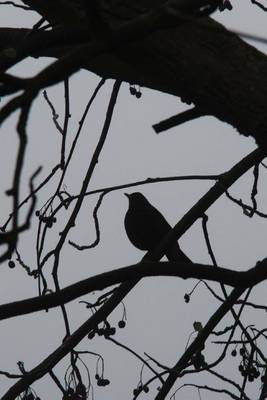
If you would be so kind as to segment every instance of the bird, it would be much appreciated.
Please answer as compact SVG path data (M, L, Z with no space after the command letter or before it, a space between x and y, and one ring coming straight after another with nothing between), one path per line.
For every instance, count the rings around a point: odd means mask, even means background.
M172 228L160 211L153 206L141 192L135 192L130 194L125 193L129 200L129 206L125 215L124 224L127 236L132 244L138 249L148 251L154 250L159 244L164 237ZM166 255L169 261L173 261L192 262L180 248L177 242L170 245L166 250Z

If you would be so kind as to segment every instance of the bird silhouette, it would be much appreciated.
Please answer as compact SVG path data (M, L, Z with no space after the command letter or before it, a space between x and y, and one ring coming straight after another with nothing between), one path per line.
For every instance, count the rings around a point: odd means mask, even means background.
M149 251L155 249L163 238L171 229L171 227L163 215L148 201L144 195L139 192L137 192L130 194L125 194L129 200L129 207L126 213L124 223L127 235L132 244L139 249ZM172 243L169 248L166 249L166 256L171 261L178 261L192 262L182 251L177 243Z

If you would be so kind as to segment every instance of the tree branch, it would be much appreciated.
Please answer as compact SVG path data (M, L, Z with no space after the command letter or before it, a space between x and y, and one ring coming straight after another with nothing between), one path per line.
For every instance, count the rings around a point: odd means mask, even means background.
M109 37L100 38L95 36L93 42L80 49L68 51L59 64L61 73L52 79L48 70L43 74L38 75L40 87L55 83L81 67L85 67L106 78L113 78L123 80L179 96L183 100L189 103L193 103L206 114L214 116L232 125L241 133L245 135L252 135L260 145L265 146L267 105L265 100L267 96L267 64L265 55L243 41L236 35L226 30L223 26L209 18L194 18L186 16L167 6L141 16L110 33ZM58 50L59 57L64 53L64 48ZM43 32L45 36L50 32Z

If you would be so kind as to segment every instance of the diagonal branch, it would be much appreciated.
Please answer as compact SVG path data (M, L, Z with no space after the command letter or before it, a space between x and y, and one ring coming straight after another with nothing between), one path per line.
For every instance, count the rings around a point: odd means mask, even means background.
M138 283L140 279L134 279L126 282L120 285L106 303L76 331L57 349L42 362L14 385L10 388L2 398L2 400L13 400L32 383L43 376L48 372L63 358L100 322L106 319L110 313L114 310L123 299ZM253 166L264 158L264 154L259 148L244 158L225 174L192 208L163 239L156 251L152 252L148 252L144 258L145 261L159 260L164 254L166 249L171 242L179 239L190 227L224 192L228 188L241 176ZM211 318L207 324L205 329L190 346L179 363L184 366L184 361L188 359L206 339L208 334L212 331L220 320L229 310L244 291L244 288L236 288L219 308ZM176 380L176 372L177 366L174 371L169 377L163 391L168 392Z

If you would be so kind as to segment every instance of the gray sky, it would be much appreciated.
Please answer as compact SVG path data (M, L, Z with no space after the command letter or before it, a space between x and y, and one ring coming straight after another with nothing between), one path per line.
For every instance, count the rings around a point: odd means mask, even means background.
M158 135L152 129L152 124L188 108L178 98L143 88L140 101L129 94L128 84L123 84L108 137L91 182L90 190L155 177L194 174L215 174L224 172L256 147L251 139L242 137L231 127L209 117L194 121ZM142 281L125 300L128 319L126 328L118 331L116 338L142 355L144 351L166 365L172 366L180 356L193 329L192 324L196 319L205 323L217 305L201 284L189 304L184 304L183 297L197 282L165 278L154 278ZM62 287L98 273L138 262L144 254L132 246L125 234L123 222L128 203L123 190L106 195L99 213L102 243L95 249L81 253L67 245L62 253L59 274ZM258 218L248 219L237 206L222 197L208 212L212 243L219 265L244 270L254 265L256 261L266 257L266 222ZM61 343L64 333L63 319L59 310L52 310L1 322L0 338L1 348L0 369L18 373L16 361L23 360L27 371L35 366ZM87 362L95 390L95 399L132 399L132 390L138 382L141 365L133 356L101 338L92 341L84 340L77 349L99 352L105 359L105 377L111 380L111 385L105 388L98 388L94 379L96 359L92 356L86 356L82 359ZM29 176L40 164L44 167L40 177L45 177L58 160L60 137L53 125L48 107L41 93L33 106L28 130L29 140L26 164L23 175L22 193L27 194ZM166 217L171 224L175 224L207 190L213 182L193 181L148 185L138 188ZM85 172L99 136L113 82L107 82L95 102L82 134L77 152L65 181L65 185L71 194L78 193ZM267 36L266 15L247 1L238 2L233 0L234 11L217 15L217 19L234 29ZM1 223L5 221L9 208L9 200L3 193L10 185L14 153L16 114L2 126L0 155L2 175L0 183L1 193ZM68 146L76 132L83 109L99 78L87 71L82 71L70 79L71 97L71 117ZM31 280L19 266L12 271L3 265L0 286L1 304L37 294L36 282ZM75 227L68 238L84 245L95 239L92 214L97 197L92 196L85 201ZM199 221L183 237L180 243L183 249L193 261L210 263ZM2 4L0 18L1 26L30 26L39 19L35 16ZM36 269L35 239L37 224L37 218L31 231L24 234L18 244L25 263ZM10 71L21 76L30 76L51 62L51 59L28 59ZM42 399L61 398L59 390L47 378L32 385ZM73 331L88 317L88 311L76 301L67 306ZM253 180L250 172L231 189L231 193L248 201ZM47 90L62 119L63 87L58 85ZM47 249L54 245L68 215L62 212L58 217L58 225L47 236ZM262 168L260 178L259 208L266 212L265 184L267 171ZM221 387L221 383L204 375L184 378L182 382L207 383ZM199 399L195 389L184 389L176 394L176 399ZM264 326L261 313L247 311L247 322ZM56 178L47 191L43 190L38 197L38 209L44 204L56 183ZM239 361L230 359L226 374L242 382L233 365ZM205 352L209 361L217 357L218 349L210 343ZM255 297L259 303L265 303L265 293L261 285L255 292ZM109 318L115 326L122 315L122 305ZM0 393L4 394L12 381L0 377ZM65 360L54 371L61 377L66 367ZM224 397L203 392L202 399L219 399ZM84 296L83 300L93 301L97 295ZM53 284L47 267L46 273L51 289ZM253 385L252 393L259 389L260 381ZM266 46L254 44L264 52ZM146 398L154 398L152 390ZM150 377L146 370L143 377Z

